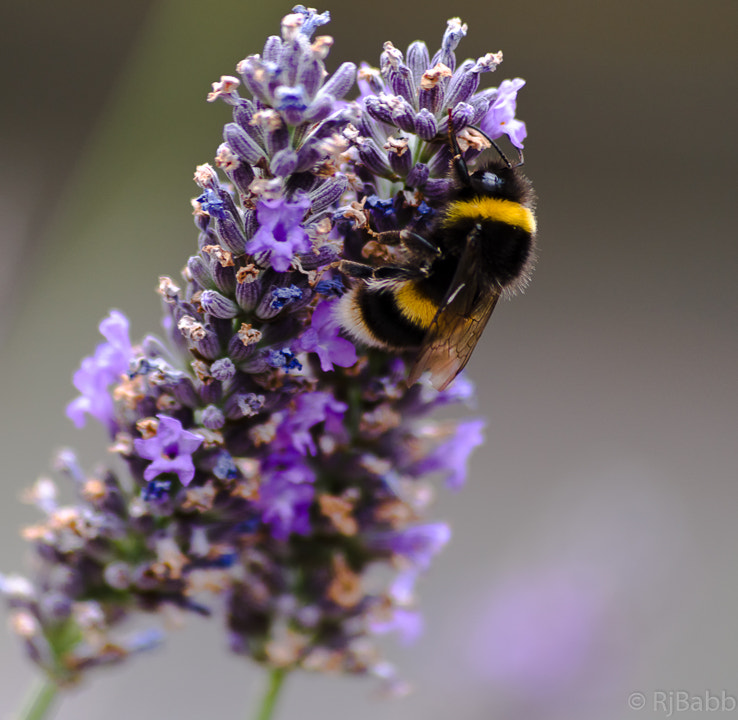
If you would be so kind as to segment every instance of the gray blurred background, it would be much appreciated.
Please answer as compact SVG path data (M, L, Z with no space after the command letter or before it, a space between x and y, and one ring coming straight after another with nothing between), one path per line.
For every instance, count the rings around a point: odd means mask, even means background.
M411 649L390 645L393 658L418 691L404 701L379 700L371 681L299 675L289 680L277 717L314 719L514 720L667 717L668 693L738 695L738 502L736 242L736 35L738 7L734 0L520 1L504 3L374 0L371 4L331 2L333 46L328 69L347 59L376 62L385 39L402 48L418 38L437 48L447 18L459 14L470 28L457 53L463 59L503 48L506 60L487 85L520 75L529 82L520 94L518 115L527 122L526 167L539 195L540 261L528 293L498 309L468 368L478 385L478 412L488 416L487 443L473 455L468 486L455 495L439 488L436 516L451 520L455 536L420 588L428 631ZM188 200L198 192L191 179L195 165L212 159L229 112L225 105L204 103L210 83L260 47L292 5L220 0L128 0L123 3L64 0L3 4L0 49L3 112L0 118L0 402L3 407L0 570L23 571L26 550L17 533L38 516L18 501L19 492L47 469L54 448L73 444L88 467L105 457L106 438L92 423L79 433L64 416L73 371L98 342L97 322L114 306L129 314L134 338L159 329L158 274L176 275L197 243ZM58 720L246 718L264 680L258 668L228 655L219 626L194 620L161 650L92 677L63 702ZM10 717L35 674L13 637L0 633L0 717ZM629 710L629 694L643 692L646 708Z

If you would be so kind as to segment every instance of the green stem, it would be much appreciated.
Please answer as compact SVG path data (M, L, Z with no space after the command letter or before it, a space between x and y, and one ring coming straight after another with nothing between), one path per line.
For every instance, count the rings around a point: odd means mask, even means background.
M48 679L44 679L37 681L18 716L16 720L43 720L46 716L51 707L59 689L57 685Z
M283 668L275 668L270 671L269 680L269 684L255 720L271 720L274 710L287 670Z

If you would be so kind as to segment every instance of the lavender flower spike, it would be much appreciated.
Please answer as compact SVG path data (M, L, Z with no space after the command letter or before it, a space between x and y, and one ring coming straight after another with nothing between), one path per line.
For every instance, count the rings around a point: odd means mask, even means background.
M461 487L470 451L482 441L482 420L438 421L433 411L474 398L473 385L461 375L448 389L437 393L426 380L407 386L414 356L355 346L339 328L335 308L350 279L340 275L341 262L392 251L369 244L376 232L433 224L449 184L448 111L471 163L476 150L468 126L478 123L494 138L505 132L521 147L525 128L514 116L516 94L523 80L505 81L497 89L478 91L480 76L499 65L501 53L457 64L455 53L468 28L457 17L449 22L436 55L415 41L405 54L388 42L382 46L381 71L363 70L361 94L353 89L357 66L346 62L330 77L323 64L333 42L329 36L311 37L330 17L299 5L283 21L280 33L238 64L239 77L224 75L207 99L223 101L232 115L220 141L214 138L215 164L196 168L197 198L193 203L197 238L180 282L160 278L166 337L130 344L126 317L114 310L99 328L106 339L73 377L80 395L66 411L79 427L88 413L106 425L113 439L110 451L125 462L127 479L103 468L88 474L68 450L56 459L57 478L40 480L28 495L43 517L23 533L37 553L34 579L0 575L0 590L12 608L14 626L29 654L55 687L75 683L93 667L119 662L159 641L156 629L129 636L122 621L147 613L149 625L165 627L161 616L173 608L205 616L226 635L230 649L277 672L303 670L373 675L396 689L396 673L374 646L375 637L392 631L408 642L422 631L413 585L450 538L449 526L425 520L433 480ZM56 482L68 482L77 497L70 505L59 505Z

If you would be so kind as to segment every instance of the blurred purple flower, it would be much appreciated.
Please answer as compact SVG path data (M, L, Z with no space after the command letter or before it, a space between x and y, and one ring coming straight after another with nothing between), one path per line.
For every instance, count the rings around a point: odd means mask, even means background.
M369 624L370 631L378 635L390 633L397 633L401 639L403 644L409 645L416 641L423 631L423 620L422 616L419 612L400 607L395 607L386 616L382 615L371 620Z
M294 412L279 426L274 448L291 448L303 455L315 455L318 450L309 429L320 423L329 420L340 425L344 414L348 407L345 403L336 400L329 392L314 392L301 395L296 398Z
M560 572L547 572L541 575L524 576L510 581L498 589L483 617L475 623L472 663L485 677L495 679L500 685L527 693L546 694L566 688L591 669L591 665L601 654L602 631L606 607L591 578L584 581Z
M442 549L450 538L451 532L449 526L445 523L432 523L410 527L404 530L376 534L371 540L372 546L376 549L387 550L410 561L416 567L420 569L426 569L430 566L431 558Z
M127 371L132 352L132 348L129 336L129 324L127 318L120 311L114 310L99 325L100 332L108 342L98 345L93 356L84 358L79 369L74 373L73 382L80 395L68 404L66 414L79 428L85 425L85 413L89 414L113 430L113 421L114 413L112 397L108 391L111 384L119 380L121 375Z
M486 422L482 419L458 422L454 437L450 440L438 446L429 455L414 466L413 471L419 475L439 471L446 473L446 486L453 489L461 489L466 479L468 459L473 449L484 442L483 431Z
M302 351L318 353L323 373L333 371L333 364L343 367L350 367L355 364L357 357L356 349L352 342L340 335L340 328L334 316L334 311L337 301L323 301L315 310L313 314L310 327L300 337L299 346Z
M255 505L257 510L261 513L262 521L270 526L272 535L277 540L286 540L291 533L306 535L310 532L309 511L314 495L315 474L305 463L301 455L293 451L288 451L273 455L265 461L262 467L264 479L260 487L259 498Z

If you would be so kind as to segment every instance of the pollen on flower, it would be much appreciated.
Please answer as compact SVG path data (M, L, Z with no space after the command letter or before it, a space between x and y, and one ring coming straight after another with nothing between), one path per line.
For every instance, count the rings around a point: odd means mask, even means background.
M322 494L318 497L318 501L321 513L328 518L339 533L348 536L355 536L359 528L356 518L352 514L358 498L352 493L348 495L338 496L326 494Z
M333 556L333 578L329 586L326 594L327 598L341 607L346 608L351 608L356 606L362 598L364 594L360 576L353 572L348 565L343 555L338 554Z
M224 249L219 245L207 245L202 248L202 251L217 260L222 267L232 267L235 265L232 253Z
M242 323L241 326L237 332L237 335L241 342L245 346L249 346L260 342L262 337L262 332L251 325L247 323Z
M409 142L407 138L398 138L390 137L383 147L386 150L399 156L402 156L409 148Z
M439 61L434 67L426 70L421 77L420 88L424 90L430 90L437 86L443 79L450 78L453 74L450 68Z
M212 481L207 481L206 485L199 487L187 488L181 508L186 511L191 510L201 512L205 512L210 511L213 507L217 491Z
M202 323L201 323L193 317L186 314L177 321L177 328L182 334L184 336L194 341L203 340L206 336L206 330Z
M150 438L155 436L159 427L159 423L157 419L153 417L146 417L136 422L136 428L142 438Z
M164 276L160 276L159 281L158 292L167 303L175 303L180 290L180 288L174 284L170 277Z
M329 53L334 43L333 37L325 35L326 36L318 36L312 44L311 46L311 50L315 57L321 60L325 59Z
M209 102L213 102L217 99L223 97L232 97L240 84L240 80L232 76L221 76L220 81L212 83L212 92L208 93L207 100Z
M216 166L227 172L232 172L239 168L241 162L238 157L227 144L222 144L219 148L216 154L215 159Z

